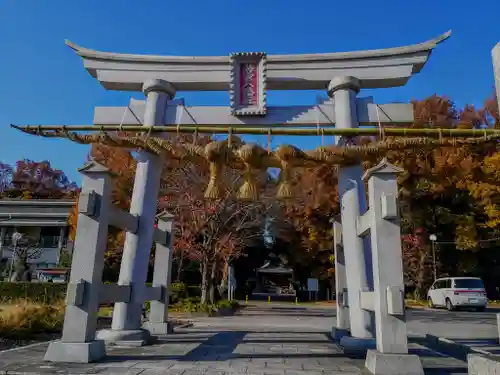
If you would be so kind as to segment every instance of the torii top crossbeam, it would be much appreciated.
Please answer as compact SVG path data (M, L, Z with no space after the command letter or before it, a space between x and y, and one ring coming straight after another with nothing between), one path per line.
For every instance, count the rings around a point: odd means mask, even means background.
M144 82L152 78L165 80L173 84L177 91L221 91L230 89L234 73L231 62L236 57L247 58L264 57L263 72L267 89L274 90L296 90L325 89L335 76L355 76L360 80L361 88L385 88L405 85L412 74L420 72L435 47L451 35L451 30L441 36L419 44L400 47L373 50L331 53L283 55L266 55L262 53L246 53L227 56L167 56L113 53L96 51L81 47L69 41L65 43L83 58L85 68L108 90L141 91Z

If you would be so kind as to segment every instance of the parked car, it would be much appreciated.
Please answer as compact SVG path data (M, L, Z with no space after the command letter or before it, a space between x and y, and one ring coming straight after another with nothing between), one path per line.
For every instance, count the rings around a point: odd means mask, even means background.
M472 307L479 311L484 311L487 306L487 298L483 282L480 278L468 277L450 277L437 279L433 284L428 292L427 298L429 307L445 307L450 311L462 307Z

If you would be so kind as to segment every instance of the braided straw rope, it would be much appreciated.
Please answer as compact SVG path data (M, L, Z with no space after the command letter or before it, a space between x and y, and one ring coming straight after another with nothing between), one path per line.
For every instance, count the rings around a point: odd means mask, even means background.
M281 145L275 151L267 150L255 144L242 144L241 142L215 141L208 143L205 147L188 143L181 144L152 136L148 134L144 136L130 136L102 131L96 134L82 134L68 131L63 126L62 130L46 131L39 129L22 130L27 133L50 138L65 138L80 144L89 144L96 143L114 147L140 150L159 155L165 154L170 158L178 160L186 160L198 165L208 163L210 171L210 180L205 193L205 198L216 199L220 198L224 190L219 177L224 166L235 169L244 171L244 183L239 191L238 196L245 199L258 199L258 190L254 176L253 171L271 168L281 168L278 198L292 198L291 179L291 169L298 167L312 167L321 165L346 166L360 163L364 160L379 156L385 156L388 152L415 149L443 147L459 147L492 143L498 144L498 136L486 134L482 137L460 138L447 138L441 137L437 139L424 137L406 138L390 137L384 136L382 140L361 145L337 146L322 146L312 150L304 151L290 145Z

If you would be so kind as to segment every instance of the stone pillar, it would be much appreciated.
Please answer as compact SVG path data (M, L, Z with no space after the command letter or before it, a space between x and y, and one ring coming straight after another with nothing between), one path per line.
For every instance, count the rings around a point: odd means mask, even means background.
M372 339L374 335L373 321L371 312L362 309L360 302L360 292L371 290L372 273L370 247L365 245L364 240L356 234L357 218L366 211L366 200L363 179L363 165L348 166L339 169L339 192L341 207L341 214L343 246L345 250L345 263L348 294L351 334L353 338L364 339ZM335 122L337 128L355 128L359 127L356 105L356 96L360 89L360 81L353 77L337 77L329 83L328 94L334 99ZM349 142L349 138L343 137L336 137L336 144L343 145Z
M350 327L348 306L345 261L344 251L342 241L342 225L337 221L333 220L334 245L335 259L335 274L336 296L336 325L332 330L332 337L339 340L343 337L348 335Z
M492 53L492 54L494 73L496 89L496 92L498 107L500 110L500 42L493 48Z
M5 227L1 227L0 230L0 271L3 257L3 252L5 237L7 228Z
M146 152L141 152L138 157L134 185L130 209L130 213L139 216L139 227L137 233L126 232L118 285L132 285L132 297L130 303L116 303L113 311L112 331L103 332L101 336L109 342L119 341L133 345L140 345L149 342L149 331L141 329L142 307L142 302L140 298L144 293L149 259L149 255L152 244L158 194L162 169L162 161L160 157ZM146 97L146 104L144 118L144 125L145 129L151 126L164 124L167 101L173 98L175 94L175 88L168 82L157 79L144 82L143 91Z
M398 191L397 184L397 174L404 171L392 165L384 159L379 165L367 171L364 178L368 180L368 187L371 218L370 233L373 256L374 296L374 304L376 324L377 350L383 353L408 353L406 325L404 313L404 285L400 227L397 200ZM395 311L389 311L388 307L390 303Z
M104 265L104 258L108 237L108 227L110 208L111 181L109 171L103 166L91 160L82 168L78 170L83 174L82 188L78 203L78 214L77 229L73 253L71 273L67 291L65 317L61 340L49 344L44 360L56 362L69 362L86 363L96 361L106 355L104 342L95 338L99 305L99 291L102 280L102 273Z
M496 315L497 321L497 325L498 341L496 342L500 343L500 314L498 313Z
M149 319L149 321L144 324L144 328L148 330L151 334L158 335L165 335L173 332L173 328L168 320L168 310L170 293L172 269L173 251L173 215L165 212L158 217L158 229L168 233L168 239L167 244L156 243L155 259L153 277L153 287L162 287L163 291L162 301L151 301Z
M381 163L367 171L364 178L368 180L368 186L370 209L368 218L373 260L374 290L371 294L376 323L376 350L368 350L366 361L366 368L375 374L393 375L414 374L423 374L422 363L417 355L408 355L407 328L405 317L404 294L404 285L401 240L401 235L399 219L397 174L404 171L392 165L385 158Z

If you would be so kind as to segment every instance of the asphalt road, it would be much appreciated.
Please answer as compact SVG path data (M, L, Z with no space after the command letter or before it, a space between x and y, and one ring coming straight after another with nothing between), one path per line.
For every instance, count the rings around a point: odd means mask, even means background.
M299 305L280 303L252 303L235 316L215 318L196 318L196 326L205 326L235 328L245 326L259 327L263 329L279 329L289 326L293 321L293 326L300 330L309 331L330 331L335 324L335 306ZM449 312L445 310L431 309L407 309L408 334L422 336L429 333L448 338L473 339L491 339L499 336L496 323L496 313L500 313L499 309L490 309L484 312L464 311L457 311Z
M448 311L439 309L409 309L407 314L408 330L409 334L416 334L421 335L427 333L449 338L486 338L498 338L498 332L496 318L496 314L500 312L498 309L489 309L484 312L466 311Z

